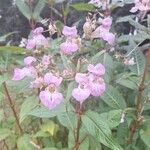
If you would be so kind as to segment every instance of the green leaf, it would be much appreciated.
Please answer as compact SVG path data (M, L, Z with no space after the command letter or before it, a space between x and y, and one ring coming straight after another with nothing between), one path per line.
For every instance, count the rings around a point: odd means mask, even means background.
M71 111L72 108L63 104L62 102L61 104L56 107L55 109L50 110L44 107L38 107L32 110L29 114L30 115L35 116L41 118L51 118L63 113L67 111L69 111L67 112Z
M25 49L20 47L14 46L0 46L0 51L5 51L3 52L8 51L15 54L24 54L25 53Z
M38 106L38 99L34 96L30 97L28 97L23 103L21 106L20 114L19 115L19 119L20 123L22 123L33 109L37 106Z
M140 131L140 136L143 141L147 146L148 147L150 148L150 121L145 121L143 126L141 130Z
M47 132L52 136L54 136L54 133L55 135L58 130L59 126L52 121L48 121L46 124L42 125L41 129L42 131Z
M39 20L40 18L40 14L42 11L45 5L45 0L39 0L37 4L34 9L33 16L33 17L35 20Z
M145 61L145 57L139 47L139 45L141 42L137 45L135 41L131 38L129 38L129 44L126 49L127 51L126 58L134 58L134 60L135 64L131 66L130 64L129 68L132 72L134 74L138 76L142 75L144 70Z
M48 148L44 148L41 150L58 150L58 149L54 147L50 147Z
M44 132L44 131L41 130L39 131L32 136L33 138L42 137L49 137L50 135L49 134Z
M79 147L78 150L88 150L89 148L89 139L87 135L85 130L82 128L80 128L80 132L79 141L83 141L82 142ZM75 145L74 133L71 129L71 131L69 131L68 140L68 144L69 150L72 150Z
M10 78L9 77L8 74L3 74L5 75L0 75L0 86L6 81Z
M24 135L18 139L17 144L18 149L21 150L34 150L34 149L30 142L31 142L31 139L29 135L26 134Z
M68 88L65 100L66 102L70 102L69 101L72 96L72 90L73 90L75 86L75 82L73 82L75 81L71 82L68 84Z
M94 137L100 142L106 146L112 149L113 150L123 150L119 144L113 140L111 133L111 131L109 127L105 121L106 120L102 120L99 116L100 115L94 112L90 111L88 112L86 112L86 114L82 116L82 122L85 128L89 133L91 135Z
M122 109L126 108L126 104L124 99L120 92L115 88L113 86L109 85L107 85L106 88L106 90L102 96L101 95L102 100L106 103L111 107L115 109Z
M69 129L74 130L76 126L77 122L77 120L76 116L74 112L65 112L63 113L62 113L58 115L57 114L58 119L61 124Z
M94 11L95 9L94 5L86 3L76 3L78 4L73 4L69 6L72 7L78 11Z
M9 33L8 33L2 36L0 36L0 42L4 42L5 41L8 36L9 38L9 36L14 34L18 32L11 32Z
M0 122L3 120L4 116L4 110L2 109L0 109Z
M27 3L23 0L15 0L15 2L17 6L20 11L26 18L30 20L32 15L30 14L33 12L31 12L29 7Z
M100 114L100 117L103 119L101 120L105 120L111 129L117 127L120 123L121 116L122 112L121 108L120 110L114 110L104 113Z
M5 128L1 128L0 131L0 141L4 140L5 139L9 136L11 135L11 131L10 130Z
M116 81L116 83L128 88L134 90L138 88L139 79L135 74L131 73L123 73L119 74L117 78L118 78Z

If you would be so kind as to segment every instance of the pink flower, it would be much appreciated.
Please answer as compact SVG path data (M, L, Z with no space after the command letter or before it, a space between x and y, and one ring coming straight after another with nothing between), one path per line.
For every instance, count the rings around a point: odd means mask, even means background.
M87 83L89 79L88 78L87 74L79 73L77 73L75 77L75 79L77 83L82 84Z
M71 38L77 37L77 31L76 26L72 27L64 26L62 33L67 37L73 37Z
M115 42L115 35L111 33L108 32L107 34L103 34L102 39L103 37L103 40L107 41L109 45L113 45Z
M31 49L35 48L36 44L35 39L28 39L27 42L26 49L32 50Z
M39 46L43 46L45 48L49 47L48 46L48 42L47 38L45 38L42 34L42 33L44 29L41 27L37 28L31 32L33 33L33 34L31 39L28 39L26 47L27 49L31 50Z
M87 74L79 73L76 74L75 79L78 84L78 88L76 88L72 91L72 95L75 99L76 100L80 102L81 103L85 101L90 95L94 96L98 97L96 96L101 96L104 92L106 88L105 82L104 81L102 77L101 76L105 74L105 68L102 64L98 63L100 64L96 64L95 66L91 64L88 65L88 70L89 72Z
M82 103L89 97L91 92L90 91L88 88L83 88L77 87L79 88L75 88L72 92L72 95L75 99L81 103Z
M91 64L88 65L88 71L93 74L99 76L101 76L105 74L105 67L101 64L100 63L96 65L95 66Z
M42 34L43 30L44 31L43 27L39 27L37 28L32 31L34 35Z
M17 80L22 80L26 75L23 69L15 68L14 70L14 74L12 80L19 81Z
M100 83L101 82L94 82L89 85L90 87L91 94L92 96L96 96L97 97L102 95L106 89L106 86L104 82Z
M45 48L49 47L48 46L48 40L41 34L37 35L36 34L33 38L36 42L35 41L36 45L37 46L43 46Z
M55 76L51 73L46 73L44 77L44 82L48 85L53 84L58 87L61 83L62 81L62 77L57 77Z
M72 42L65 42L60 45L60 49L64 54L68 54L68 55L72 54L72 53L77 51L79 48L77 44Z
M33 78L37 77L37 73L35 68L31 66L29 67L25 67L21 69L17 68L15 68L14 73L12 80L17 80L15 81L21 80L25 77L27 76L28 77L32 77Z
M104 18L102 21L102 25L104 28L109 30L111 28L112 22L112 18L110 17L106 17L108 18Z
M39 97L41 101L42 104L49 109L53 109L62 102L63 98L63 95L60 93L56 91L52 92L51 92L47 90L43 91L41 91L39 95Z
M25 65L29 66L30 65L37 60L33 57L31 56L27 56L29 57L24 58L24 61Z
M133 13L134 13L139 10L142 11L146 11L150 10L150 0L136 0L134 1L135 5L136 6L132 7L133 8L129 11Z

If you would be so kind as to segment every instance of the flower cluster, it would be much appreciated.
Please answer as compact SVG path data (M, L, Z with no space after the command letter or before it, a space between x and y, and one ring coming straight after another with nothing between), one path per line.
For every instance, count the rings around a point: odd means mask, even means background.
M135 5L136 6L132 7L132 10L131 8L130 12L134 13L138 11L138 10L143 11L149 11L150 9L150 0L136 0L134 1Z
M77 34L77 30L75 26L73 27L64 26L63 30L62 32L65 37L66 37L66 41L60 45L60 49L62 53L63 52L65 54L69 55L75 52L79 49L79 47L77 43L77 40L76 39L78 35Z
M31 49L35 49L39 47L44 47L44 48L48 47L48 42L47 38L45 38L42 34L44 30L42 27L39 27L34 30L32 32L31 38L27 40L26 47L26 49L33 50Z
M26 57L24 60L25 67L21 68L23 69L17 68L15 68L14 73L12 80L18 81L21 80L26 77L30 77L34 80L31 81L30 87L40 89L39 97L43 105L48 108L51 109L55 108L63 99L63 95L59 92L58 93L58 88L60 85L62 81L62 78L57 76L56 76L50 72L47 72L45 75L44 72L48 70L48 66L49 66L51 62L51 58L49 55L45 55L40 59L39 57L38 60L31 56Z
M58 88L60 85L62 81L62 78L60 77L55 76L51 73L46 73L43 79L43 82L45 86L45 89L40 92L39 97L41 101L44 106L50 109L53 109L54 108L62 102L63 98L63 97L62 93L58 92Z
M101 96L104 92L106 88L105 82L104 81L102 77L105 73L105 67L101 64L100 63L96 65L95 66L91 64L88 65L88 73L84 74L85 73L77 73L75 77L76 82L78 83L78 87L76 88L72 91L72 95L75 99L81 103L82 103L91 95L97 97L97 96Z
M92 34L92 36L91 34L92 38L102 38L103 40L108 42L108 44L113 45L115 41L115 35L112 33L110 31L112 23L112 19L111 17L107 17L103 19L99 19L99 21L101 24L102 25L98 26Z

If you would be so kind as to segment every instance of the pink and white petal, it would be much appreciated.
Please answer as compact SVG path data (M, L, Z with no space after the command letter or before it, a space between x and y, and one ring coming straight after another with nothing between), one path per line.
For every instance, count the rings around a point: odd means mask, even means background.
M64 26L62 33L66 36L77 37L77 31L76 26L72 27Z
M75 100L80 102L81 103L82 103L89 97L91 92L90 91L90 90L85 88L81 89L79 86L78 88L76 88L72 91L72 95L75 99Z
M93 75L101 76L105 74L105 67L100 63L98 63L98 64L94 66L95 65L89 64L88 66L88 70L89 72L95 74Z
M33 30L33 34L37 35L42 33L44 31L43 27L39 27Z
M24 58L24 61L25 65L30 65L37 60L33 57L31 56L27 56L29 57Z
M51 106L52 96L50 92L45 90L46 91L41 91L39 95L39 97L41 101L42 104L49 109L51 109Z
M14 74L12 80L18 81L23 79L26 75L24 73L23 69L15 68L14 70Z
M56 90L53 94L52 92L52 104L51 102L52 106L51 104L51 109L55 108L56 106L60 104L63 100L63 96L62 93L56 92Z
M80 84L88 82L88 79L87 74L81 73L77 73L75 77L75 81Z
M33 39L28 39L26 47L26 49L32 50L33 49L36 47L36 41Z
M90 85L91 95L97 97L102 95L106 89L106 87L105 83L100 84L102 83L93 83L91 84Z
M47 85L51 84L55 84L55 86L59 86L60 85L62 81L62 77L57 77L55 76L51 73L46 73L44 77L44 81Z
M68 55L72 54L72 53L77 51L79 48L77 44L72 42L65 42L60 45L60 49L63 53Z

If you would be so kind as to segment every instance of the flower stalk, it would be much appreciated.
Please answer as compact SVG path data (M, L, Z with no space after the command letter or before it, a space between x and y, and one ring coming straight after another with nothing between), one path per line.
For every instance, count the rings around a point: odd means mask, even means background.
M145 87L144 81L145 83L146 76L148 72L149 59L150 57L146 56L146 60L144 68L144 70L140 84L138 88L138 93L137 97L135 101L136 105L136 117L134 121L133 122L130 127L130 131L127 143L130 144L132 144L134 136L139 126L143 119L143 117L141 115L143 110L142 107L142 98Z

